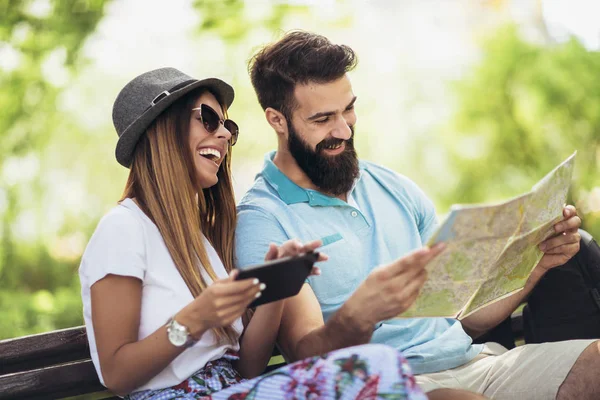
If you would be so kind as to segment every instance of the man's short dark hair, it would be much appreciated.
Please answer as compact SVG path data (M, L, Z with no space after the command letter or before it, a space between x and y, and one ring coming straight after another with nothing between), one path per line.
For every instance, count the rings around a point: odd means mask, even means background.
M305 84L312 82L321 84L332 82L342 77L345 73L354 69L357 63L357 58L354 52L350 47L331 43L326 37L305 31L291 31L286 34L278 41L264 47L253 56L249 63L249 74L259 102L263 109L270 107L283 113L289 120L293 111L297 104L294 95L294 89L297 84Z

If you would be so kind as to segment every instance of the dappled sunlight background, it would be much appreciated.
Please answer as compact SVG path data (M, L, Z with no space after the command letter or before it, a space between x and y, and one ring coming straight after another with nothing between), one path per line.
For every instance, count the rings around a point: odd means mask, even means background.
M120 88L138 73L170 65L195 77L218 76L233 84L237 95L229 114L241 127L240 139L232 154L237 199L249 188L266 152L276 147L276 137L264 119L248 78L247 62L254 50L291 29L304 29L323 34L335 42L348 44L358 53L359 66L351 75L357 102L356 145L360 156L387 166L415 180L434 201L442 217L451 204L503 200L524 192L573 151L579 151L571 197L583 214L584 228L600 237L600 186L598 173L600 129L600 21L600 2L581 0L403 0L284 0L172 0L168 2L83 0L0 0L0 321L0 339L83 324L77 270L81 254L100 217L119 199L128 171L115 162L114 152L117 136L111 123L111 106Z

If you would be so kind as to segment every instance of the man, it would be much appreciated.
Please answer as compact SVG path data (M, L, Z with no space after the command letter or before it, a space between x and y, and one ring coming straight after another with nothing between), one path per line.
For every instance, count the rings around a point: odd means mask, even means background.
M238 226L236 234L237 262L242 267L260 262L270 241L281 243L290 238L304 240L322 239L329 261L321 265L322 276L310 278L298 296L286 300L279 342L285 355L292 360L342 347L370 341L394 346L404 352L417 376L417 382L427 391L442 387L454 387L475 391L496 399L600 399L600 380L595 377L600 369L600 349L597 341L574 341L522 346L509 351L496 344L473 345L471 339L492 328L514 311L548 269L564 264L578 251L580 218L573 206L564 207L564 220L554 226L558 235L539 245L545 253L522 291L483 309L462 321L442 318L392 319L412 304L425 279L424 266L443 249L422 247L436 227L435 206L410 179L378 165L358 160L353 144L356 98L347 74L357 65L354 52L347 46L333 44L321 36L304 32L293 32L258 52L251 61L250 70L253 85L268 122L278 135L278 151L267 155L264 168L238 207ZM377 126L377 134L390 136L389 127ZM292 326L291 320L304 321L302 326Z

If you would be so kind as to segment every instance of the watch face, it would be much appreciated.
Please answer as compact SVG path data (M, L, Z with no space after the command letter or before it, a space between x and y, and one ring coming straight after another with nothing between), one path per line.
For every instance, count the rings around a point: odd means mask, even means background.
M169 339L172 344L179 347L185 345L188 339L187 329L183 326L179 324L174 321L174 323L170 327L168 334Z

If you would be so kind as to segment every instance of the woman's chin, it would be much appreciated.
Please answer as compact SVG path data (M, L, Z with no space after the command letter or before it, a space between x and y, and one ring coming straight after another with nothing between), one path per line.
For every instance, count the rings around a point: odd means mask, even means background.
M215 175L209 176L203 176L198 178L199 186L203 189L207 189L217 184L218 182L218 178L216 174Z

